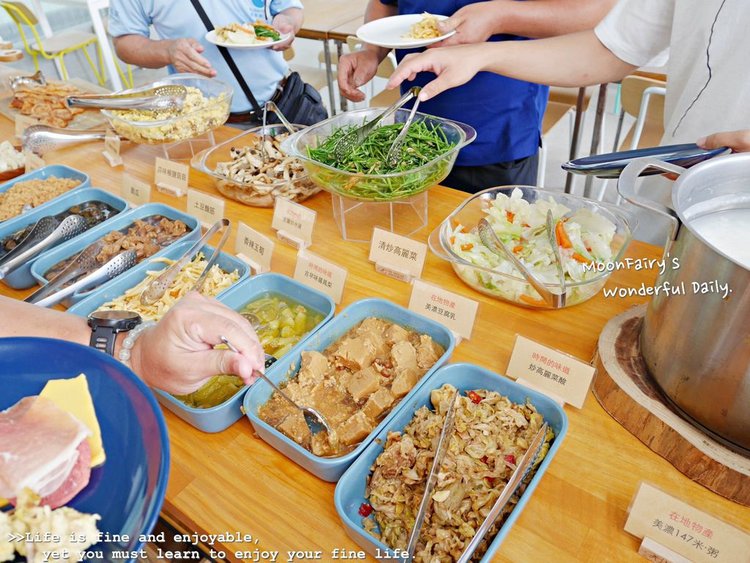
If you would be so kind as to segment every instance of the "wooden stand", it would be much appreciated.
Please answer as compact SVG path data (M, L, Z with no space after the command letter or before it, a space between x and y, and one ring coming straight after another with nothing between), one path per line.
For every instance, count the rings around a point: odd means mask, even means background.
M640 352L639 338L645 305L630 310L610 320L600 335L595 362L597 373L593 388L595 397L608 413L652 450L666 459L682 473L723 497L746 506L750 506L750 459L726 447L684 419L669 405L648 373Z

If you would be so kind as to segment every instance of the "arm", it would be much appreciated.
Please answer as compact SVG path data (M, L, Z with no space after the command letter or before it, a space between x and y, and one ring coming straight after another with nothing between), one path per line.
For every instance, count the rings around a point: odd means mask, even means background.
M464 84L480 71L487 71L526 81L565 87L582 86L620 80L636 68L617 57L600 42L592 30L558 37L529 41L512 41L459 46L432 50L405 58L389 81L388 88L394 88L407 79L413 79L418 72L429 71L436 74L437 78L425 86L420 93L420 99L424 101L447 89Z
M460 44L484 42L492 35L502 33L532 38L542 38L591 29L603 18L617 0L496 0L488 2L484 1L468 5L460 9L450 18L438 24L443 33L456 29L456 35L436 45L441 47Z
M239 314L213 300L195 293L183 298L167 313L157 325L144 331L137 339L131 354L131 368L150 385L171 393L184 394L197 390L211 376L222 373L235 373L251 384L253 369L263 370L264 354L252 328ZM0 296L0 318L13 319L13 322L0 322L0 337L21 336L34 336L60 339L87 345L92 334L85 319L69 314L40 307ZM226 350L214 350L213 346L220 343L220 336L226 336L242 353L236 354ZM119 334L115 354L119 353L125 334Z
M367 83L375 76L378 66L389 53L388 49L366 43L360 51L342 56L338 65L338 83L341 94L350 100L358 102L364 100L365 94L358 88ZM370 0L365 13L365 22L368 22L397 14L397 6L384 4L379 0Z
M303 22L303 10L299 8L293 7L282 11L274 16L271 24L282 34L290 33L290 37L287 41L272 47L273 50L282 51L288 49L291 45Z
M146 68L160 68L172 64L178 72L193 72L209 77L216 77L216 72L211 66L208 60L201 56L204 48L199 42L191 38L186 38L162 40L153 40L147 37L135 34L128 34L113 38L116 54L123 62Z

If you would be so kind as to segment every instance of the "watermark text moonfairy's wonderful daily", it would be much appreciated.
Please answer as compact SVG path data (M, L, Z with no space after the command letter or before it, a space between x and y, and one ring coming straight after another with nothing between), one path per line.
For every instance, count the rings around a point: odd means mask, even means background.
M606 262L593 262L583 265L584 271L607 272L611 272L621 270L633 270L638 271L645 270L658 269L660 275L664 275L668 266L677 271L680 267L678 256L666 259L626 258L618 261Z

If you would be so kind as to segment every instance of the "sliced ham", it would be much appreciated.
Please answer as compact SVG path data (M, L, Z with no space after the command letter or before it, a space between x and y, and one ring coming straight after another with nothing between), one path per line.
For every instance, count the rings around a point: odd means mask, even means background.
M53 509L68 501L88 483L90 472L90 450L86 441L89 431L85 425L49 400L34 396L25 398L0 414L0 497L14 498L25 488L29 488L47 500Z

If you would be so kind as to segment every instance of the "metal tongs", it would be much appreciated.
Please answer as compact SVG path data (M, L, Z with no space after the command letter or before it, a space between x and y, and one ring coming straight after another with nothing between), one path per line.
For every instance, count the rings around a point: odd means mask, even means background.
M265 104L263 109L261 135L262 137L260 145L261 147L261 157L264 163L268 158L267 150L265 142L267 136L267 116L269 111L274 112L282 124L288 131L291 134L295 132L295 128L288 120L273 101L268 100Z
M0 260L0 279L4 279L9 274L45 250L69 239L85 231L87 227L85 219L78 215L71 215L60 221L51 216L41 218L34 226L27 236L12 250Z
M437 446L430 472L427 479L425 488L409 539L406 550L407 556L402 560L407 563L413 560L417 544L426 513L429 507L432 496L432 493L437 482L438 473L449 444L452 431L454 425L456 405L458 401L459 391L456 390L450 401Z
M31 303L35 303L43 298L53 294L63 287L66 283L71 282L83 275L90 273L99 267L99 263L97 257L105 245L104 241L100 239L87 247L77 255L75 259L70 263L44 286L39 289L27 297L25 301Z
M77 291L89 289L110 280L136 265L137 257L135 250L129 250L115 256L98 269L83 277L71 284L41 299L34 302L37 306L48 307L56 304L63 300Z
M305 421L311 433L316 434L324 430L328 433L329 439L333 440L335 435L324 416L315 409L308 407L299 405L295 402L264 374L260 371L254 370L253 375L266 381L276 392L293 406L302 412ZM232 352L240 354L239 350L225 337L221 335L220 339ZM267 355L266 365L268 365L269 358Z
M548 424L544 423L538 432L496 501L484 521L477 530L474 536L458 559L456 563L468 563L477 548L502 512L510 499L535 465L544 443L548 428Z
M345 134L337 141L333 149L336 160L340 162L351 151L353 147L361 143L378 124L381 121L394 113L413 98L417 97L421 89L418 87L412 87L396 102L379 115L360 127Z
M496 234L488 221L484 218L481 218L477 226L478 233L483 244L497 255L508 259L528 282L539 294L547 305L553 308L560 308L564 306L565 302L565 294L561 295L551 292L542 281L539 280L513 253Z
M415 100L408 117L401 130L391 146L386 156L386 161L390 167L395 167L401 159L403 151L403 147L408 131L411 126L418 108L420 101L418 94L421 89L420 87L415 87Z
M44 86L48 83L41 70L32 75L16 76L9 79L9 85L14 92L21 88L29 86Z
M35 154L42 156L46 153L66 146L95 141L105 140L108 134L115 134L104 130L70 131L66 129L57 128L46 125L37 124L29 127L24 131L21 138L23 150L28 150Z
M167 268L164 272L151 282L141 294L140 299L141 304L148 306L153 304L159 300L168 289L178 274L194 257L206 243L217 231L226 229L231 226L229 220L224 218L218 221L194 244L173 264ZM213 258L218 256L219 247L216 248ZM227 233L221 240L225 242Z
M184 86L172 84L155 84L157 85L132 89L110 94L79 94L66 97L66 104L70 107L123 110L181 110L188 92Z
M567 291L565 276L563 269L561 256L555 234L555 228L552 211L548 209L546 219L546 225L548 237L555 259L557 272L560 283L560 292L559 307L564 307L566 303Z

